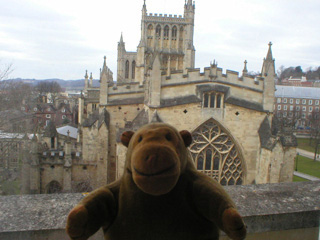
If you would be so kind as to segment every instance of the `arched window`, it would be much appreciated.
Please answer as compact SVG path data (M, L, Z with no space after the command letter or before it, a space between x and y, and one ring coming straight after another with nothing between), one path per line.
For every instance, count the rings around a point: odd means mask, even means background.
M156 30L156 36L159 37L161 36L161 26L159 25L157 25Z
M151 24L149 24L147 30L147 45L148 47L152 47L153 43L153 25Z
M182 50L183 48L184 33L184 28L182 27L180 27L179 34L179 49Z
M164 38L167 39L168 39L169 35L169 28L167 24L164 29Z
M46 188L46 193L48 194L59 193L63 190L62 189L61 185L56 181L54 180L52 181L48 184Z
M233 139L221 125L213 119L209 119L208 121L198 127L192 134L193 140L194 140L190 147L190 151L193 159L194 160L198 170L215 179L223 185L241 185L243 182L243 176L242 157L237 146Z
M175 25L172 29L172 39L176 39L177 35L177 28Z
M136 63L134 60L132 63L132 79L135 79L135 71Z
M152 24L149 24L147 30L147 34L148 36L152 36L153 26Z
M127 60L125 64L125 78L128 79L129 77L129 61Z

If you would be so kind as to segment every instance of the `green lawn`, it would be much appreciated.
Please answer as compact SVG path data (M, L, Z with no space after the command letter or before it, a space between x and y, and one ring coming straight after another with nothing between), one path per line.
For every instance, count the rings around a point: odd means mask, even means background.
M293 176L293 182L299 182L306 181L310 181L308 180L297 176Z
M298 172L300 172L308 174L312 176L314 176L320 178L320 163L319 161L315 161L312 159L307 158L302 156L299 156L298 159L298 163L297 168ZM295 170L296 168L296 161L295 163ZM297 162L297 157L296 160Z
M311 145L309 145L310 141L309 138L297 138L298 144L298 148L308 151L313 152L314 154L315 148L315 142L312 138Z

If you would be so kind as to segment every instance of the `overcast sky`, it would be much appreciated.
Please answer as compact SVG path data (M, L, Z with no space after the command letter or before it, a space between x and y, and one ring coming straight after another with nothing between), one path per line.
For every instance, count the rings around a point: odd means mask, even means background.
M38 79L59 78L67 80L74 79L82 79L86 69L93 74L94 79L99 78L99 71L103 63L103 56L107 56L107 64L116 78L117 45L122 31L127 51L135 51L140 39L140 25L143 0L92 0L88 1L72 0L0 0L0 69L12 62L14 71L10 74L10 78L34 78ZM248 61L248 71L260 71L263 59L266 55L269 41L273 43L272 47L277 69L282 65L286 67L300 65L304 68L320 66L320 0L226 0L222 1L212 0L195 0L196 9L194 39L194 43L196 50L196 67L205 68L214 58L218 63L218 67L242 72L244 59ZM183 15L184 0L146 0L147 9L148 13L161 13Z

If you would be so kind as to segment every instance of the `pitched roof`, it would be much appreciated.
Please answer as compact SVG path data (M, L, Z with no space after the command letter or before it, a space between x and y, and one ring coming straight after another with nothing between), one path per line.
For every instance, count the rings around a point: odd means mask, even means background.
M307 87L289 86L276 85L275 97L288 98L297 98L316 99L320 99L320 88Z

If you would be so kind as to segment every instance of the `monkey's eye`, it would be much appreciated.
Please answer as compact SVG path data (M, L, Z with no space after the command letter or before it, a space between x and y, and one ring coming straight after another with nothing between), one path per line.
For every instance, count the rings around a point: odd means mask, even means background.
M138 142L140 143L142 140L143 139L142 136L139 136Z
M170 133L167 133L165 136L165 138L169 141L173 140L172 139L172 137Z

